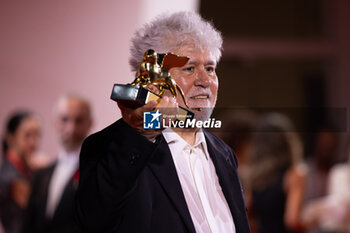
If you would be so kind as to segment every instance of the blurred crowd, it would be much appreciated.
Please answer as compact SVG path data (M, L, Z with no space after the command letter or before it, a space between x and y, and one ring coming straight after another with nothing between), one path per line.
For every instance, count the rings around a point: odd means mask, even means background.
M55 161L51 162L48 157L39 154L38 149L42 135L39 118L33 112L21 110L10 114L3 133L3 148L0 158L0 233L45 233L56 232L67 233L80 232L75 222L73 213L73 201L79 178L79 158L80 148L92 125L91 105L83 98L77 95L66 95L58 100L54 110L54 126L59 139L60 149L55 156Z
M225 129L217 133L235 152L239 161L239 171L247 205L249 221L252 233L346 233L350 232L350 138L346 146L348 163L338 163L339 139L339 134L331 124L320 125L312 134L311 149L306 153L298 131L294 127L291 120L285 115L278 113L258 114L251 111L236 110L224 113L223 120Z
M216 133L235 151L239 161L239 172L246 200L251 229L253 233L343 233L350 232L350 143L347 144L349 163L337 164L337 152L339 148L339 139L336 131L323 126L314 132L312 148L308 154L304 152L305 146L289 118L279 113L260 114L250 111L229 111L221 117L225 130ZM21 233L80 232L74 220L73 201L79 178L79 156L80 148L92 125L91 105L85 99L77 95L67 95L56 101L54 127L58 135L60 147L53 162L37 152L42 135L39 118L30 111L17 111L10 115L3 131L3 144L0 160L0 233Z

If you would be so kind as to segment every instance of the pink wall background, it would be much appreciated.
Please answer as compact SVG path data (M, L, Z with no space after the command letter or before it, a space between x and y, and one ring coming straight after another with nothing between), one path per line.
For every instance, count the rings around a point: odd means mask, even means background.
M5 120L10 112L17 109L26 108L34 111L40 117L43 128L43 137L41 151L51 156L55 156L59 147L52 122L52 108L61 94L72 92L83 95L91 101L95 119L95 123L91 132L99 130L110 124L121 116L115 103L109 99L113 83L126 83L131 81L134 75L130 71L128 63L129 49L129 40L136 28L156 15L164 11L187 10L198 10L200 0L130 0L126 1L116 0L54 0L50 1L42 0L0 0L0 136L2 137ZM329 104L333 107L350 107L349 89L350 83L350 32L349 28L350 16L348 12L350 2L346 0L326 0L325 4L333 7L325 7L325 12L328 17L329 30L337 56L336 61L329 71L332 78L329 88L330 97ZM348 113L348 123L350 118Z
M41 118L43 129L43 135L41 151L51 156L55 156L59 147L52 121L53 117L52 110L57 100L62 94L71 92L81 94L91 101L95 120L92 132L99 130L112 123L121 116L115 103L109 99L113 83L126 83L133 80L133 75L130 71L128 63L129 49L129 41L135 30L146 19L168 9L174 10L178 9L195 10L198 1L186 1L174 8L174 4L169 1L159 1L156 5L154 0L150 1L136 0L121 1L113 0L86 0L82 1L74 0L47 1L43 0L0 0L0 123L2 136L6 118L11 111L23 108L33 110ZM147 7L146 12L147 1L158 8Z

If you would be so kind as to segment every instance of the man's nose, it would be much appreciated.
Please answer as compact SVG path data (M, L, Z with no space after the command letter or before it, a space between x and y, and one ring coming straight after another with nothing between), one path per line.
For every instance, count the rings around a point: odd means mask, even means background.
M200 86L205 87L203 88L209 87L210 82L210 78L205 69L206 68L199 68L201 69L197 69L195 83L193 83L197 86Z
M76 127L76 123L72 120L68 122L67 123L66 128L66 132L70 134L72 134L75 130Z

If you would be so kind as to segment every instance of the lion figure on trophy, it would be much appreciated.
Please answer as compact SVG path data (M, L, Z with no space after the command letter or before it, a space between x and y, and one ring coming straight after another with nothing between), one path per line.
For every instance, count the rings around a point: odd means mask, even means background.
M150 49L144 53L143 59L140 65L134 81L130 85L134 86L139 85L145 88L151 85L158 87L160 92L158 95L162 96L166 90L169 90L176 99L176 89L178 90L187 108L188 108L184 94L181 88L174 80L170 75L169 70L174 67L182 67L187 63L189 59L188 57L180 56L170 53L163 54L157 53L154 50Z

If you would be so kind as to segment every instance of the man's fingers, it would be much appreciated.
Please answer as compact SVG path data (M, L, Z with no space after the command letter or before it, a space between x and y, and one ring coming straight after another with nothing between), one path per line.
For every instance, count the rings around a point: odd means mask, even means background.
M153 85L149 85L145 88L152 92L156 94L159 94L160 93L159 88Z
M164 96L159 102L157 105L157 108L177 108L178 106L176 99L173 97Z
M125 111L126 109L126 107L118 102L117 103L117 104L119 108L121 111Z
M147 103L147 104L143 106L145 108L152 109L156 107L158 102L156 101L158 100L153 100Z
M137 130L146 137L153 140L155 136L162 132L159 130L143 130L143 112L150 111L154 111L159 108L163 115L168 116L174 116L177 114L178 104L175 98L171 96L164 96L156 100L151 101L145 105L141 107L135 109L126 107L122 104L118 103L118 107L120 108L123 118L129 125Z

